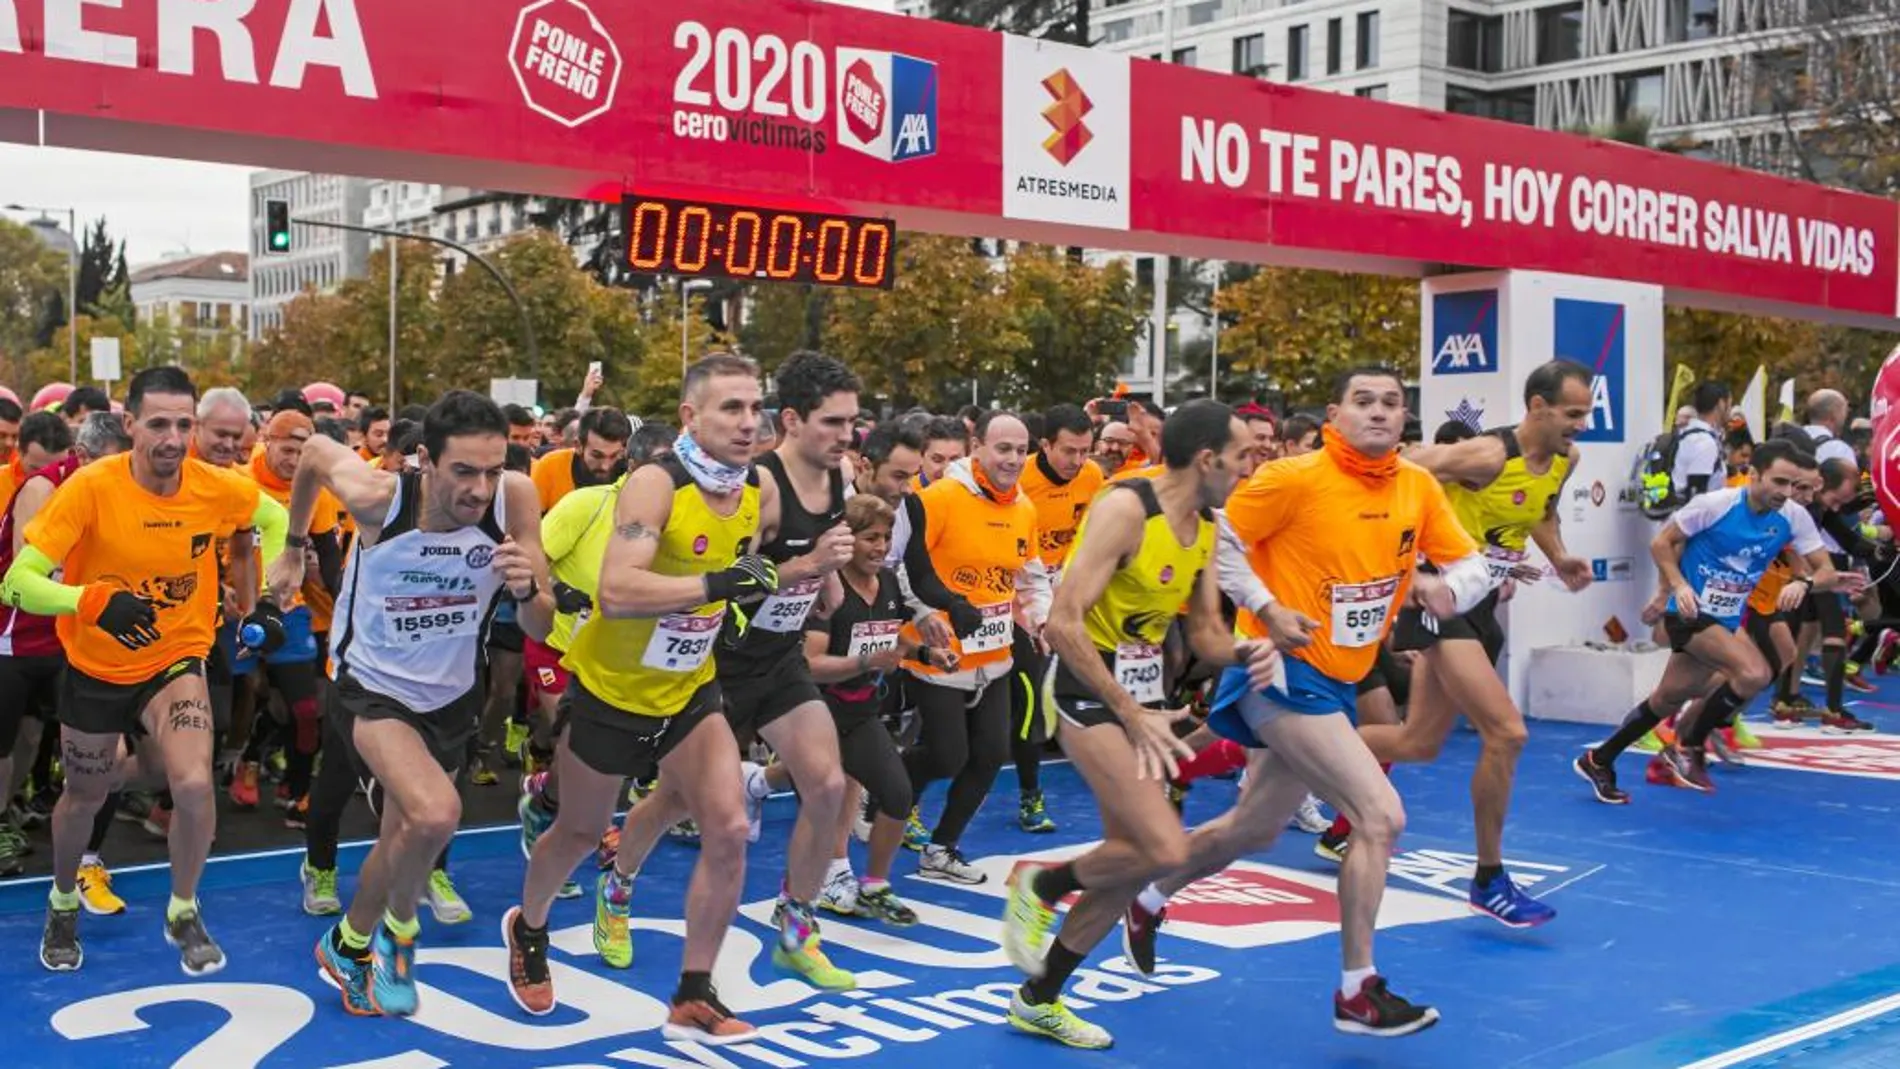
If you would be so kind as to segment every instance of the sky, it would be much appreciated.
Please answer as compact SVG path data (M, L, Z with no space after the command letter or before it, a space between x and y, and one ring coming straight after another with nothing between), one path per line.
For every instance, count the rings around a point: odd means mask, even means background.
M53 218L64 229L66 207L77 209L82 230L90 226L89 220L104 216L112 238L125 240L127 261L133 268L188 252L201 254L226 250L244 251L248 244L248 178L251 168L0 143L0 203L60 209ZM36 218L36 214L6 211L0 215L20 224Z

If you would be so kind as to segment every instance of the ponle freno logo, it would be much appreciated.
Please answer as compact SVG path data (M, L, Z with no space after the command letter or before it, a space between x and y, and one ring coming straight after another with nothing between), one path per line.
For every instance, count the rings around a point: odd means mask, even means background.
M1083 121L1094 106L1069 70L1065 68L1049 76L1041 83L1055 101L1041 113L1054 130L1042 145L1056 161L1066 167L1095 137Z
M530 109L573 129L605 113L614 103L623 63L617 46L593 11L581 0L539 0L520 10L510 50L510 68Z
M1006 217L1121 230L1128 229L1131 191L1131 64L1126 56L1008 35L1004 40L1003 206Z

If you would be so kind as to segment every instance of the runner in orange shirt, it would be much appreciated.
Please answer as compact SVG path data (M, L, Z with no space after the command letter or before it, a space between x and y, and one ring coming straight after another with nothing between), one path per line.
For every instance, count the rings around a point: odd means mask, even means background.
M1235 809L1194 831L1185 869L1146 891L1129 915L1131 945L1152 938L1162 898L1275 841L1309 788L1351 819L1358 841L1342 863L1339 885L1343 969L1333 1020L1340 1031L1377 1036L1405 1035L1433 1025L1439 1014L1390 992L1373 965L1372 940L1390 855L1405 822L1401 801L1351 723L1357 682L1370 670L1397 611L1410 597L1442 620L1470 610L1489 590L1489 572L1434 476L1395 455L1405 421L1404 385L1390 369L1368 368L1343 375L1328 413L1324 447L1316 453L1266 464L1228 499L1225 515L1253 573L1273 601L1236 598L1263 611L1243 618L1243 633L1270 638L1288 652L1283 684L1256 691L1242 669L1224 673L1208 724L1227 738L1256 749ZM1420 554L1440 568L1439 575L1415 573Z
M578 447L556 450L538 458L532 469L532 478L539 496L541 512L545 514L566 494L580 487L612 483L624 473L629 441L633 432L633 424L624 413L611 408L589 410L580 420Z
M170 831L172 892L164 931L188 975L206 975L222 968L226 959L205 928L195 896L213 833L212 718L203 665L213 645L219 593L216 539L241 534L236 552L249 554L251 530L260 531L267 560L284 550L285 511L242 478L186 457L197 395L189 376L173 366L142 370L130 380L126 407L134 443L132 453L95 462L70 478L26 528L25 541L0 592L17 609L58 617L57 630L70 662L60 695L61 756L68 784L53 815L54 878L41 950L42 965L58 971L79 968L77 870L95 812L127 773L127 743L148 777L162 773L177 805ZM249 589L238 592L239 604L266 633L282 634L274 612Z

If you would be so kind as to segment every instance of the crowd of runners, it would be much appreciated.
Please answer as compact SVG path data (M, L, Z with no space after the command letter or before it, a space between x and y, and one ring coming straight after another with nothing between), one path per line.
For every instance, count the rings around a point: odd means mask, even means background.
M1373 366L1342 374L1322 412L1101 396L1036 412L876 413L848 366L800 351L765 376L750 358L714 352L688 369L677 412L630 414L596 404L592 375L572 408L541 414L461 390L398 411L321 382L259 402L163 366L138 372L117 403L96 389L47 386L29 401L0 389L0 777L11 803L0 826L0 874L50 838L53 878L38 957L52 971L82 967L81 917L125 914L103 857L116 816L167 840L171 865L164 931L188 976L215 974L227 961L196 894L219 820L280 820L305 834L299 909L337 919L314 953L350 1014L413 1015L421 909L446 925L473 918L450 873L465 792L518 786L524 871L518 898L501 916L512 997L525 1014L551 1014L561 998L547 959L552 901L593 895L595 949L607 967L630 967L636 877L665 836L698 842L667 1037L719 1045L757 1035L722 1003L711 979L769 795L796 792L774 922L776 966L825 991L857 984L825 954L821 914L914 925L893 872L973 886L991 878L959 845L1009 764L1023 834L1054 832L1039 770L1059 750L1099 807L1099 842L1065 863L1020 866L1008 880L1003 947L1023 976L1008 1022L1078 1048L1107 1048L1111 1035L1064 1006L1064 984L1113 931L1133 968L1152 974L1170 896L1299 828L1338 869L1341 939L1333 1021L1346 1033L1398 1037L1433 1025L1439 1011L1396 992L1374 963L1375 921L1405 814L1391 764L1433 761L1462 717L1477 731L1471 910L1518 929L1556 918L1504 870L1504 831L1527 724L1497 672L1506 606L1522 584L1587 587L1593 568L1567 550L1557 509L1592 412L1591 370L1557 360L1530 373L1513 426L1419 428L1398 373ZM1732 421L1727 387L1705 383L1659 445L1657 593L1643 621L1673 653L1657 690L1573 767L1599 802L1626 804L1615 761L1628 748L1650 749L1649 782L1708 792L1710 762L1740 762L1753 741L1738 713L1772 687L1774 720L1861 732L1843 697L1898 653L1890 532L1871 509L1847 399L1825 390L1763 442ZM381 824L346 902L339 889L339 823L360 796ZM1214 820L1186 827L1182 800L1197 780L1237 773L1238 797Z

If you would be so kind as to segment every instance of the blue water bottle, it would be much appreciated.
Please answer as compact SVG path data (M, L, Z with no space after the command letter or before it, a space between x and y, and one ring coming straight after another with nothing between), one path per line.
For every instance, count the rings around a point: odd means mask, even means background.
M247 621L241 625L238 635L240 643L245 647L253 650L260 649L266 641L267 636L264 628L259 624Z

